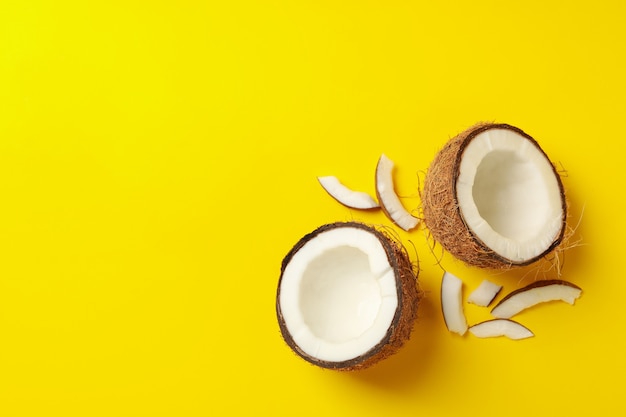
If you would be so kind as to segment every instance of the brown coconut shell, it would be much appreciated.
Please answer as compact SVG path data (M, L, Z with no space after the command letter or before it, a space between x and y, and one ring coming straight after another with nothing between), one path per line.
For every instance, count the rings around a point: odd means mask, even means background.
M365 369L396 353L410 337L416 318L421 293L418 288L418 270L414 267L404 246L398 241L386 233L371 226L357 222L338 222L323 225L300 239L283 259L276 300L276 309L278 321L282 337L287 344L298 356L315 365L323 368L344 371L352 371ZM325 361L311 356L303 351L294 341L285 324L279 300L281 284L285 269L297 251L310 241L320 234L333 229L343 227L359 228L375 235L381 243L386 253L390 264L394 271L395 275L398 304L394 317L385 335L378 344L362 355L349 360L338 362Z
M489 269L507 269L531 264L545 257L556 249L563 241L566 228L567 207L563 185L554 164L551 165L559 187L562 201L563 221L560 233L552 243L545 251L533 258L517 263L498 254L492 250L473 233L464 220L457 198L456 186L461 162L465 148L478 134L491 129L509 129L521 135L530 142L549 160L547 156L535 139L520 129L507 124L479 123L467 129L448 141L438 153L432 162L426 174L422 196L422 206L424 222L435 241L441 244L443 248L457 258L469 265Z

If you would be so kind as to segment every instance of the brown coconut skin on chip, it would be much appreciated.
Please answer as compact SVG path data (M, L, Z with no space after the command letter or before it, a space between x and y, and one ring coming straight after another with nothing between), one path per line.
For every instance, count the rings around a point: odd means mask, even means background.
M422 196L422 205L424 221L434 240L442 245L444 249L457 258L469 265L487 269L506 269L529 265L545 257L559 246L563 241L566 228L567 207L564 190L561 179L552 163L551 164L561 194L563 218L561 230L559 234L548 248L536 257L520 262L515 262L498 254L485 245L471 230L466 224L458 202L456 186L464 150L477 135L487 130L496 129L507 129L515 132L527 139L549 160L547 156L535 139L520 129L507 124L480 123L464 131L448 141L433 160L426 174Z
M337 222L324 225L302 237L283 259L276 300L276 309L278 322L282 337L290 348L299 356L310 363L323 368L342 371L353 371L365 369L396 353L410 337L417 314L420 295L417 280L418 272L411 262L405 247L400 243L385 233L365 224L357 222ZM385 251L390 264L395 274L398 303L394 317L384 337L373 347L365 353L349 360L338 362L325 361L311 356L304 352L294 341L285 323L279 302L281 284L284 271L296 252L312 239L324 232L340 227L347 227L363 229L373 234L377 237Z

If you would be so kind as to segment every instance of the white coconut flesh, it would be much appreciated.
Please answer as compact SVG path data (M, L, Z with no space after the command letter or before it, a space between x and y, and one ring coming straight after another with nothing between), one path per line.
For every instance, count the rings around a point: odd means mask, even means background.
M465 221L476 237L497 254L515 263L522 263L545 253L560 235L564 219L562 191L551 163L535 143L513 130L501 128L493 128L480 133L473 138L463 151L456 187L456 194L460 210Z
M319 182L329 195L342 204L348 207L359 209L370 209L379 207L379 204L368 194L364 192L352 190L340 182L338 178L334 176L321 176L317 178Z
M501 318L509 318L528 308L532 307L538 304L553 301L562 301L572 305L574 304L576 299L580 297L583 289L569 282L560 280L547 280L545 281L537 281L525 287L512 292L499 302L493 309L491 313L494 317Z
M479 286L470 294L467 301L473 304L484 307L488 306L492 302L502 289L502 286L487 280L483 280Z
M499 337L504 336L510 339L517 340L533 337L534 335L528 328L514 321L506 319L495 319L482 322L469 327L470 333L477 337L484 338Z
M380 204L384 211L392 221L404 230L408 231L416 227L420 220L411 215L402 204L398 196L395 191L393 177L394 162L383 153L379 159L376 169L376 191Z
M441 292L441 302L444 320L449 331L460 335L464 335L468 329L468 325L466 319L463 308L462 299L462 292L463 282L456 276L446 271L442 277Z
M381 243L375 235L364 230L351 227L342 227L325 231L307 242L294 255L284 270L280 286L279 303L285 325L295 344L308 355L321 361L342 362L361 356L377 345L386 336L399 304L395 274Z

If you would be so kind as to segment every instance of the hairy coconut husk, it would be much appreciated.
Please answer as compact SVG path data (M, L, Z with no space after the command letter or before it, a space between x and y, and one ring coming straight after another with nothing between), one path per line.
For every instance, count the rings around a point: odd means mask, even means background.
M276 300L276 307L278 322L282 336L285 341L295 353L307 361L317 366L324 368L343 371L352 371L365 369L392 355L410 338L417 313L421 293L418 288L418 269L413 265L405 248L400 241L394 238L384 231L362 223L351 221L326 224L301 238L283 259ZM296 252L312 239L323 232L340 227L351 227L365 230L375 235L381 243L387 255L389 262L395 273L398 304L393 320L386 333L379 343L364 354L349 360L340 362L329 362L313 357L302 351L294 341L285 324L279 301L280 293L280 284L286 267Z
M493 129L509 129L525 137L545 155L537 142L530 136L518 128L507 124L478 123L449 140L438 153L427 171L422 196L422 210L425 224L435 241L441 244L443 248L457 258L469 265L489 269L508 269L533 263L540 259L545 257L562 243L566 227L567 205L561 180L553 164L552 167L562 196L563 224L561 232L549 247L541 254L533 258L520 263L516 263L499 255L484 244L468 227L463 218L457 198L456 187L460 165L464 150L473 138L486 130Z

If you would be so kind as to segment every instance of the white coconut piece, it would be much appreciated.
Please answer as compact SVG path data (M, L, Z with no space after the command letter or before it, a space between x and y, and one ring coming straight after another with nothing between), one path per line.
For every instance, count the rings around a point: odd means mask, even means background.
M383 153L379 159L376 169L376 193L382 209L389 218L397 225L406 231L413 229L418 225L419 219L411 215L402 204L394 189L393 174L394 163Z
M464 335L468 328L466 319L463 308L462 297L462 291L463 283L458 277L446 271L443 276L441 287L441 302L444 320L449 331L460 335Z
M415 318L418 301L416 278L406 251L379 231L357 222L326 224L301 239L284 259L277 297L277 313L282 334L285 340L296 353L313 364L330 369L352 370L366 367L390 355L408 338Z
M563 229L564 215L562 188L553 166L538 145L520 132L510 128L491 128L477 134L464 148L456 184L456 193L460 211L467 226L480 242L502 257L514 263L522 263L535 258L546 252L558 239Z
M364 192L352 190L340 182L338 178L334 176L321 176L317 178L319 182L328 194L340 203L348 207L358 209L371 209L380 207L378 203L368 194Z
M488 280L483 280L479 286L470 294L467 300L470 303L480 306L485 307L491 304L492 302L502 289L502 286L494 283Z
M496 305L491 312L494 317L501 318L509 318L526 309L541 303L552 301L563 301L569 304L573 305L576 299L580 297L582 289L574 284L563 280L541 280L514 291L509 294Z
M494 319L479 323L469 327L469 332L475 336L481 338L499 337L504 336L514 340L519 340L535 336L529 329L517 322L507 319Z

